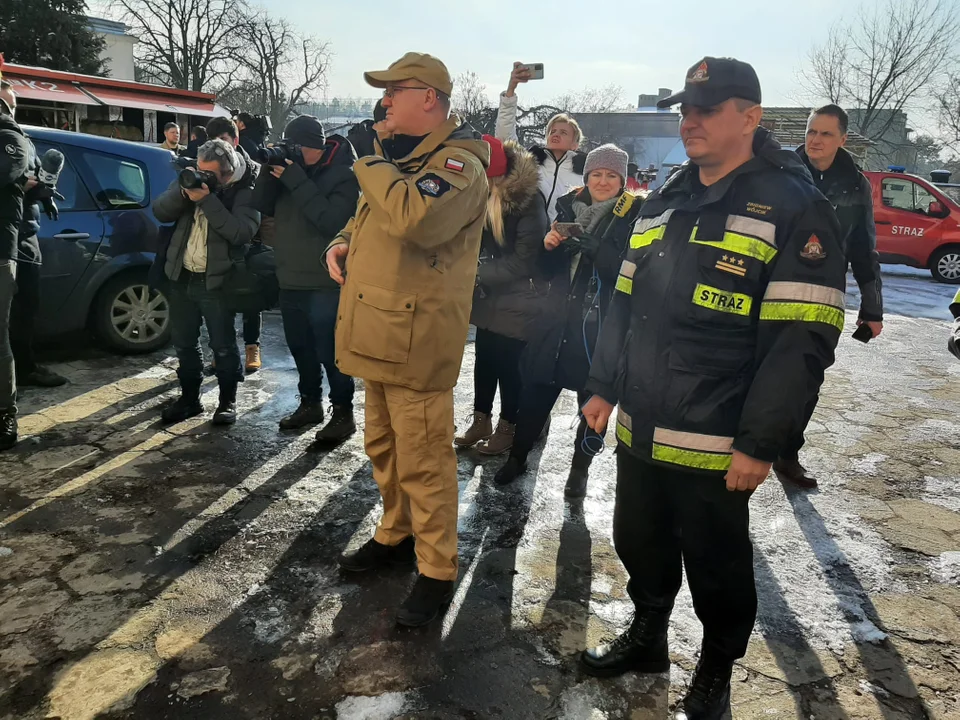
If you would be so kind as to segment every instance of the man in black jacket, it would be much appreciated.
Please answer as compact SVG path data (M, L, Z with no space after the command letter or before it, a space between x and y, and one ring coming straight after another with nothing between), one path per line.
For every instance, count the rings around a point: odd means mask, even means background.
M685 567L695 610L704 628L702 649L693 681L677 712L677 720L719 720L729 708L732 665L745 654L757 611L747 504L753 491L764 481L786 440L801 427L811 388L819 388L844 324L845 263L835 214L796 154L784 151L759 123L762 115L760 85L752 66L735 60L707 57L690 69L683 91L660 102L662 107L681 103L681 134L690 162L643 203L596 351L587 388L594 395L582 409L589 426L602 433L617 403L617 493L613 524L615 547L629 575L628 591L637 611L631 627L613 643L584 651L582 669L596 676L615 676L631 670L653 673L669 671L667 626Z
M879 336L883 328L882 284L874 221L871 185L857 167L852 157L844 148L847 140L848 114L837 105L828 105L813 111L807 123L806 144L796 150L813 176L814 183L834 207L841 226L841 241L861 294L858 325L867 324L873 337ZM799 460L799 452L805 442L803 433L817 406L818 396L814 396L807 405L804 427L791 438L773 467L780 477L807 489L817 488L817 480L809 475Z
M11 85L0 78L0 452L16 445L18 430L17 421L15 365L9 340L9 322L12 300L16 291L17 251L19 229L23 213L24 184L30 155L29 143L14 119L17 101Z
M290 155L282 165L264 166L256 188L256 206L264 215L275 218L273 247L280 290L280 305L287 343L298 367L300 404L296 412L280 421L281 429L296 429L323 422L322 389L323 369L327 371L333 415L329 423L317 433L317 442L336 443L348 438L356 429L353 410L354 380L337 369L334 344L340 288L331 278L325 264L325 249L344 227L356 209L360 188L351 168L357 157L348 142L327 142L322 124L313 116L299 116L284 128L284 143Z
M255 116L249 113L243 112L238 114L235 120L239 133L239 144L250 157L256 160L259 150L263 148L266 140L265 134L263 130L259 129L258 122Z

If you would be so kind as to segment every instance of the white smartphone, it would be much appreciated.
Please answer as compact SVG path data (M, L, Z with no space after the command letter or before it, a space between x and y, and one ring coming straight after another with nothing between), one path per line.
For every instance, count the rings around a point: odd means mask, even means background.
M544 79L544 65L541 63L534 63L532 64L525 64L521 66L526 70L530 73L532 80L540 80Z

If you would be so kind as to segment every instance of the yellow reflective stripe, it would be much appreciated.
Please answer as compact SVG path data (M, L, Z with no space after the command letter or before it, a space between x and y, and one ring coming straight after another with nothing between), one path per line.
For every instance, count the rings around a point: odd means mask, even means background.
M844 313L841 309L827 305L783 302L770 302L766 301L761 304L760 320L777 321L821 322L835 327L842 332L844 325Z
M637 267L635 263L628 260L623 260L620 269L619 274L628 278L633 278Z
M632 418L622 410L618 408L617 424L616 429L616 435L619 441L628 447L632 447Z
M702 452L677 448L653 443L652 459L659 461L696 469L720 471L729 469L732 461L732 454Z
M668 445L680 448L715 453L732 454L733 437L719 436L665 429L659 427L654 429L653 442L662 445Z
M627 295L632 295L633 280L620 275L618 278L614 289Z
M761 240L776 248L776 224L750 217L735 215L729 215L726 222L726 230L741 235L750 236Z
M697 305L708 309L736 315L749 316L752 308L752 298L744 294L724 291L709 285L697 284L693 295L692 302Z
M690 240L692 242L717 248L722 250L752 257L768 264L777 256L777 249L761 240L732 232L725 232L721 241L697 240L698 227L694 227Z
M958 290L954 297L952 302L955 303L960 303L960 290Z
M836 307L841 309L845 308L845 296L843 292L835 288L821 285L807 283L778 281L769 283L763 301L795 301L809 303L817 303Z
M666 226L660 226L638 234L632 235L630 241L630 249L637 249L651 245L652 243L662 239L666 230Z

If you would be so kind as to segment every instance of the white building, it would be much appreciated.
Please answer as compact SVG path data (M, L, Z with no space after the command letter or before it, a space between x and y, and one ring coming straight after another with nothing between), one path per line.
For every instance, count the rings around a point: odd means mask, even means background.
M91 29L106 41L101 57L104 61L110 78L120 80L135 80L134 61L134 49L137 39L127 33L129 28L123 23L101 18L87 17L88 23Z

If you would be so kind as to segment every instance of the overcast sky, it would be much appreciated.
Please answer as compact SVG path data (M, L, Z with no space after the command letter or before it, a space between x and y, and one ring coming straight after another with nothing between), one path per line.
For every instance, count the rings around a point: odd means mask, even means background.
M283 12L303 29L330 40L334 54L327 96L373 96L362 80L362 70L383 68L410 49L440 56L454 76L465 71L475 71L487 85L491 99L505 87L513 61L543 62L546 78L523 88L523 99L546 101L565 92L613 83L624 87L624 99L632 105L640 93L653 93L660 87L681 87L686 69L703 55L732 56L752 63L759 73L766 105L796 104L803 97L795 76L811 44L824 38L829 24L854 10L850 4L833 0L808 0L801 4L753 0L683 0L676 2L585 2L581 0L558 0L554 2L511 0L455 0L446 4L368 0L331 3L314 0L289 0L268 3L272 12Z

